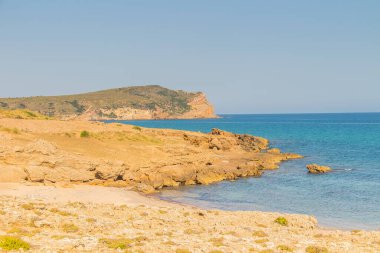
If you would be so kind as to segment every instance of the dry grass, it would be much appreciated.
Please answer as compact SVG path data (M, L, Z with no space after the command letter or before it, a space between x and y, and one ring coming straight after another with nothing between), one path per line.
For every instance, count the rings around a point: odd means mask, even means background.
M10 110L0 109L0 118L4 118L21 119L28 119L45 120L50 119L50 118L37 112L35 112L27 110L20 109Z
M129 248L134 241L134 240L127 238L125 238L111 239L104 238L99 241L107 245L108 248L113 249L125 249Z
M62 216L72 216L72 214L68 212L60 210L56 208L52 208L51 210L50 208L50 212L58 214Z
M6 132L12 134L19 134L22 132L17 128L12 128L4 127L0 125L0 131Z
M22 208L26 210L34 210L35 208L33 204L31 203L28 203L21 205Z

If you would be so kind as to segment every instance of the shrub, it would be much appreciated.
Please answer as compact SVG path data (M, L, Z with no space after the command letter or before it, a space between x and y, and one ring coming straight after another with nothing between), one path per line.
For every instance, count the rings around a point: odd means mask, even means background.
M89 223L95 223L97 220L94 218L88 218L85 220Z
M288 222L286 218L284 217L278 217L274 222L283 226L287 226L288 224Z
M133 126L133 129L138 131L142 131L142 128L138 126Z
M34 113L29 111L25 111L25 112L27 115L28 116L32 117L36 117L38 116Z
M308 246L305 251L307 253L326 253L328 252L327 248L323 247L313 246Z
M294 250L289 247L285 245L278 245L277 248L278 250L288 252L294 252L292 251Z
M63 231L67 233L74 233L79 231L79 228L74 224L64 224L62 227Z
M30 245L26 242L16 237L8 236L0 236L0 248L3 249L7 251L14 250L18 250L22 249L24 250L28 250L30 249Z
M26 210L33 210L34 209L34 205L30 203L25 203L27 204L23 204L21 207Z
M120 239L101 239L100 241L104 243L109 247L107 248L116 249L125 249L131 246L129 245L132 244L134 241L132 239L122 238Z
M80 133L80 137L85 138L86 138L90 137L90 133L87 131L83 131Z

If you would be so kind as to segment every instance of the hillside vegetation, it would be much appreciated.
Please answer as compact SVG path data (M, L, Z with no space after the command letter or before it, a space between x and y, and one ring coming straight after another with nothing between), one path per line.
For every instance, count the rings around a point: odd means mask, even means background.
M198 97L203 96L202 92L194 93L172 90L156 85L150 86L141 86L113 89L82 94L59 96L46 96L15 98L0 98L0 108L5 109L26 109L38 112L46 116L61 118L77 118L81 116L87 119L108 119L151 118L175 118L184 114L192 110L191 102Z
M28 110L22 109L8 110L0 109L0 119L3 118L23 119L37 119L41 120L44 119L48 119L50 118L46 116L39 113L30 111Z

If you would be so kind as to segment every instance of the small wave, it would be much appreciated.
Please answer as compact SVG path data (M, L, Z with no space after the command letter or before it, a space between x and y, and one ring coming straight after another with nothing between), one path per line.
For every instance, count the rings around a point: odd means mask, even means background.
M339 168L337 169L333 169L333 171L338 172L343 171L341 172L348 171L352 171L355 169L349 168Z

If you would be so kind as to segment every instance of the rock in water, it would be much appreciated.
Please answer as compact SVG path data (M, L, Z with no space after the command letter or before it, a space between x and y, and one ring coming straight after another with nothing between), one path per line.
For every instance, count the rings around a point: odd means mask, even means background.
M327 166L323 166L315 164L310 164L306 166L309 172L309 173L316 174L321 174L326 173L332 171L332 169L331 168Z

